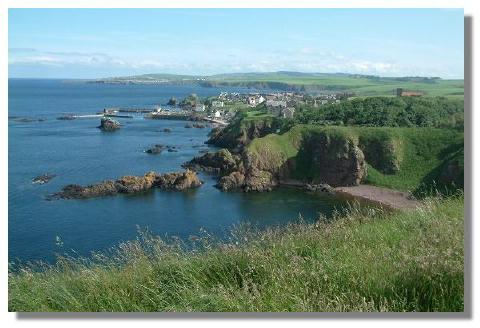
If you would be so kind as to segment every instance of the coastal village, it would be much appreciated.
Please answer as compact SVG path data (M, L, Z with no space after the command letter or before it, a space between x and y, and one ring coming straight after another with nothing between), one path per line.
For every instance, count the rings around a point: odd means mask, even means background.
M60 120L70 120L82 118L102 118L101 128L119 128L121 124L113 119L118 118L132 118L139 114L148 119L165 119L203 121L222 126L228 125L239 111L246 111L260 115L266 115L283 119L293 119L298 107L305 106L316 108L327 105L338 104L355 96L352 92L332 92L314 95L303 92L273 92L267 93L253 92L249 93L227 92L221 92L216 96L201 98L194 94L190 94L180 101L173 97L165 104L155 106L148 108L130 108L110 107L94 114L85 114L79 115L69 114L56 118ZM424 95L420 92L398 88L393 90L392 95L398 97L420 97Z
M316 107L334 103L339 103L341 100L349 98L349 94L343 93L335 93L313 96L303 93L284 92L270 93L250 93L222 92L217 96L201 99L194 94L189 95L184 99L180 101L172 97L165 106L157 106L153 111L149 110L145 110L146 113L145 118L156 119L183 119L194 118L225 125L231 121L238 111L250 111L254 109L260 111L265 114L281 118L293 118L297 106L302 105L308 105ZM105 114L112 116L129 111L125 109L106 109Z

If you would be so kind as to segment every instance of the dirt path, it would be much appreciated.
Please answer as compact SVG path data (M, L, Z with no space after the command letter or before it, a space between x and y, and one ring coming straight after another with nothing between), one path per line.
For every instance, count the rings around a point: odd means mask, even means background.
M338 187L333 189L337 192L343 193L357 197L363 198L372 201L377 202L390 207L403 210L413 209L419 206L420 202L409 198L409 193L405 192L398 191L390 189L378 187L367 185L358 185L360 186L346 187Z

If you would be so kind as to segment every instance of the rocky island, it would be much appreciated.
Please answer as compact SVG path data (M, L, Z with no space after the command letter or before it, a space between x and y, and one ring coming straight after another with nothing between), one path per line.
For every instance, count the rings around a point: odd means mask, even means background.
M50 199L60 198L63 199L81 199L90 198L120 194L131 194L143 192L156 188L163 190L181 191L202 186L202 181L197 177L196 173L190 170L183 172L179 172L160 174L152 171L147 173L143 176L125 176L115 180L106 180L98 184L90 185L84 187L80 185L72 184L65 186L61 191L51 195Z
M102 117L100 125L100 126L97 127L103 131L109 132L114 131L120 128L121 126L121 124L117 121L113 119L106 117Z

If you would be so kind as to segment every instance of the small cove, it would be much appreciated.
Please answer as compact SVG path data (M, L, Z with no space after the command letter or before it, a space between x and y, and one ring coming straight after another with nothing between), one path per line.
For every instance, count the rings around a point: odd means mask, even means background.
M93 251L100 251L135 238L139 227L161 236L178 236L186 240L203 229L219 238L225 238L230 235L232 227L245 224L261 229L296 221L299 217L308 222L314 222L320 215L330 217L335 210L344 207L351 198L336 197L319 193L308 193L292 187L282 187L268 193L224 193L215 188L215 177L200 172L204 185L198 189L181 192L168 192L157 190L138 195L124 195L84 200L66 200L46 201L44 197L70 183L89 184L126 175L141 175L152 170L163 173L181 170L181 165L202 151L215 149L204 144L210 129L186 129L184 121L146 120L140 117L120 120L124 127L113 133L104 133L97 129L99 119L64 121L54 119L64 113L93 113L112 106L153 106L166 103L171 96L182 98L193 92L201 96L215 95L222 91L248 92L249 90L222 88L205 88L189 86L107 85L96 85L80 83L64 83L59 80L9 80L9 116L43 118L47 120L27 122L9 121L9 257L10 261L53 261L56 254L66 253L87 256ZM156 144L175 146L179 152L163 152L157 155L147 154L143 151ZM57 175L47 185L32 185L32 178L45 173Z

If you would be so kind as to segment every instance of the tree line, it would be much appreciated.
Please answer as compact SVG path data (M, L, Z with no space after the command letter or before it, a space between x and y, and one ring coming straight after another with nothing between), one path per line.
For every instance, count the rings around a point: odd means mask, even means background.
M341 125L372 126L409 127L431 127L463 129L464 123L464 103L463 99L456 99L441 97L369 97L365 98L357 98L334 104L325 105L318 107L303 105L297 106L295 116L287 125L300 124Z

